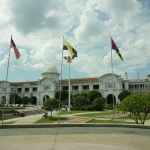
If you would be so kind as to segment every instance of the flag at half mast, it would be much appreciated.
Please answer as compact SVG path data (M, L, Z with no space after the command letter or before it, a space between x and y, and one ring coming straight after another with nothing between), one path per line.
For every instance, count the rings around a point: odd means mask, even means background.
M63 50L68 50L72 59L74 59L74 57L77 57L77 52L71 45L71 44L64 39L63 44Z
M14 42L12 38L12 35L11 37L10 48L13 48L15 53L16 59L20 59L19 58L21 55Z
M122 61L124 60L121 54L120 53L120 52L113 39L111 37L111 45L113 50L116 50L116 52Z

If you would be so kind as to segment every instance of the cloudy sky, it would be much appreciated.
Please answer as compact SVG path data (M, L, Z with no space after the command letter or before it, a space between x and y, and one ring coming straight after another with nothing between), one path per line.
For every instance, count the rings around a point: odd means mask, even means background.
M8 77L8 81L14 82L19 81L33 81L42 78L41 74L46 67L52 64L56 67L59 73L61 72L62 47L63 37L78 51L78 57L74 59L70 66L70 74L71 78L75 78L98 77L106 73L111 73L111 49L110 36L113 38L121 53L124 59L123 63L114 50L112 51L113 69L114 73L124 76L124 72L127 72L129 78L137 78L139 73L140 78L146 78L150 71L150 0L25 0L1 0L0 3L0 80L6 80L6 76L8 61L8 56L11 33L15 43L21 54L20 60L16 60L13 48L10 52L10 60ZM68 78L68 64L64 59L63 63L62 78L64 79ZM68 56L68 51L64 51L64 56Z

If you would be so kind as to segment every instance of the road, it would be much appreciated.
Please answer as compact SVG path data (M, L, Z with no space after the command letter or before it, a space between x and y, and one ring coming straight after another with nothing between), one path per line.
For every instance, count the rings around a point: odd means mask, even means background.
M0 149L3 150L38 150L65 150L63 149L69 150L73 150L77 149L84 150L84 149L89 150L144 150L149 150L150 148L150 130L148 129L133 128L111 127L61 127L59 128L22 128L0 129Z

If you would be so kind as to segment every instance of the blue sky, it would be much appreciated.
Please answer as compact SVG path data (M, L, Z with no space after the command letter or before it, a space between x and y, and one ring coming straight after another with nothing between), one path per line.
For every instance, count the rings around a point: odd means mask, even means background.
M113 70L116 74L124 76L124 72L127 72L129 78L137 78L139 73L140 78L146 78L150 71L150 41L150 1L148 0L78 0L49 0L45 1L41 0L32 0L28 1L20 0L1 0L0 3L0 69L0 80L6 80L6 74L11 33L15 43L21 54L20 60L16 60L13 50L11 48L10 63L8 81L12 82L23 81L33 81L42 78L41 74L48 65L55 65L60 74L61 67L62 49L63 37L78 51L78 57L73 60L70 72L71 78L75 78L98 77L106 73L111 73L111 51L110 36L112 36L124 59L123 63L114 51L112 51L113 57ZM68 78L68 65L64 59L62 77L64 79ZM68 51L64 51L64 56L69 55Z

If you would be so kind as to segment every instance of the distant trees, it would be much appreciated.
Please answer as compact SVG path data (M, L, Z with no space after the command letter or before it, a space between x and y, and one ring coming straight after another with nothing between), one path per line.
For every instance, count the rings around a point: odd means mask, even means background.
M61 91L61 101L66 100L68 99L68 95L69 95L67 91ZM58 91L57 93L56 91L55 98L59 100L59 96L60 92Z
M84 96L77 96L74 100L74 106L79 109L83 106L89 104L89 100Z
M100 92L96 90L91 90L93 91L89 91L87 95L87 97L90 101L91 105L93 101L97 98L102 97L101 93Z
M96 110L98 110L102 111L106 102L106 98L102 97L98 97L100 98L96 98L92 103L95 107Z
M123 100L131 94L132 93L126 90L125 90L119 94L118 97L121 102Z

